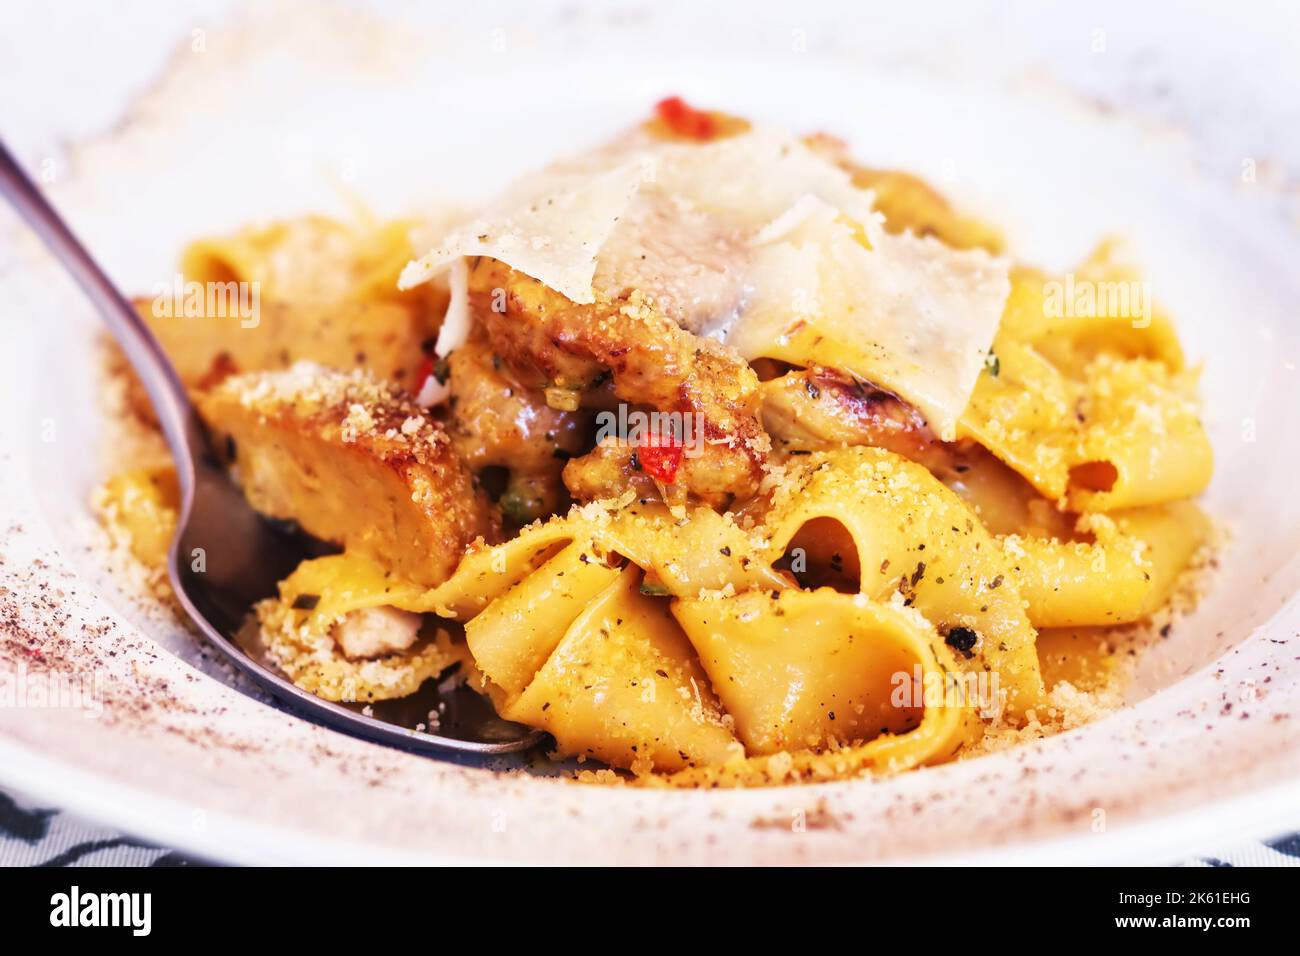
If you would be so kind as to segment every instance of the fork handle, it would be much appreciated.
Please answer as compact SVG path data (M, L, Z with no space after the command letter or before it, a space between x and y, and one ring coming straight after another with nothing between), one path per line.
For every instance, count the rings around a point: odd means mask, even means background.
M190 479L190 449L205 448L205 442L183 386L151 331L128 300L118 290L0 140L0 190L51 252L75 279L96 308L128 358L145 387L177 464L183 487Z

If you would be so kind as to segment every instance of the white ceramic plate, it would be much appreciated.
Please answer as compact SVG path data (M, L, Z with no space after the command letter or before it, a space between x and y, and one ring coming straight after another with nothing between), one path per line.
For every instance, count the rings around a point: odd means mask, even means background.
M137 601L99 558L86 499L102 472L93 340L97 318L27 238L4 247L0 337L0 668L36 679L56 671L92 690L94 707L0 707L0 783L192 853L245 862L842 862L876 860L1157 861L1300 825L1300 637L1300 498L1292 491L1300 462L1299 398L1295 203L1269 182L1296 173L1300 156L1277 130L1271 154L1248 154L1222 136L1224 119L1197 97L1201 77L1161 53L1139 56L1151 30L1115 6L1092 19L1008 20L950 10L960 29L942 30L841 4L794 19L766 5L733 7L702 22L685 8L629 5L607 15L545 5L466 18L403 9L361 14L291 7L254 15L189 3L136 32L116 24L135 89L95 90L95 54L60 87L29 85L22 108L8 102L27 159L124 288L145 291L172 278L177 250L189 238L307 209L344 214L358 196L382 215L475 201L516 173L624 127L661 96L673 92L790 127L842 133L867 161L917 170L1008 228L1016 254L1064 269L1106 232L1127 233L1193 357L1203 358L1207 419L1219 462L1205 505L1235 531L1211 595L1143 662L1131 709L1032 747L888 780L710 794L591 788L413 756L344 737L273 709L243 689L184 632ZM40 59L39 32L0 56L15 71ZM99 120L66 116L66 99L84 87ZM1236 40L1204 21L1195 36L1229 46ZM1167 104L1147 87L1158 81L1181 91ZM81 141L60 152L55 137L75 133Z

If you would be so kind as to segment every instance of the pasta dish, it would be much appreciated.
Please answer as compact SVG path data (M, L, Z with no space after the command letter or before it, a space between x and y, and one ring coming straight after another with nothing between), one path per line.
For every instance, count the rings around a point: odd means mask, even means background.
M616 139L521 178L485 207L450 220L346 223L310 216L194 243L184 253L178 287L138 301L252 507L333 546L299 566L255 612L263 653L295 684L326 700L372 704L409 697L428 681L459 681L481 695L501 717L549 733L548 753L587 780L710 787L844 779L934 764L1071 727L1115 705L1125 642L1163 627L1191 597L1190 574L1205 561L1213 527L1193 501L1210 480L1213 455L1198 413L1195 379L1170 322L1112 241L1068 274L1056 276L1010 258L998 229L961 212L915 175L859 165L831 135L797 136L672 99ZM145 564L161 566L175 522L175 479L167 466L136 463L99 489L99 512ZM151 414L138 386L126 381L129 412L146 423Z

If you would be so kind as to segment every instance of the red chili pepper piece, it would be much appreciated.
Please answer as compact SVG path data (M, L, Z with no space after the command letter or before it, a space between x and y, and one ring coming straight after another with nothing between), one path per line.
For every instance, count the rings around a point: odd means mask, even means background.
M414 382L414 394L418 395L429 377L434 374L434 363L431 356L425 355L418 367Z
M674 96L661 100L656 106L657 115L677 134L689 138L700 140L710 140L716 133L716 124L712 116L687 104L681 97Z
M667 484L673 483L685 452L682 443L674 437L649 436L641 444L638 450L638 458L644 471L653 477Z

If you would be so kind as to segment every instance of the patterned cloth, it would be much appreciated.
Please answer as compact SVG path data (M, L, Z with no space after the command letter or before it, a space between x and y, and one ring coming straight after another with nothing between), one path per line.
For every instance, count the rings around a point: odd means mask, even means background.
M0 866L193 866L200 862L176 852L140 841L96 825L86 823L68 814L41 806L18 795L0 790Z
M186 866L207 864L171 850L154 846L99 826L85 823L57 810L40 807L34 802L0 790L0 866ZM1241 845L1219 855L1192 859L1180 865L1195 867L1300 866L1300 833L1271 840Z
M1300 833L1238 846L1218 856L1207 856L1184 862L1182 866L1197 867L1300 867Z

